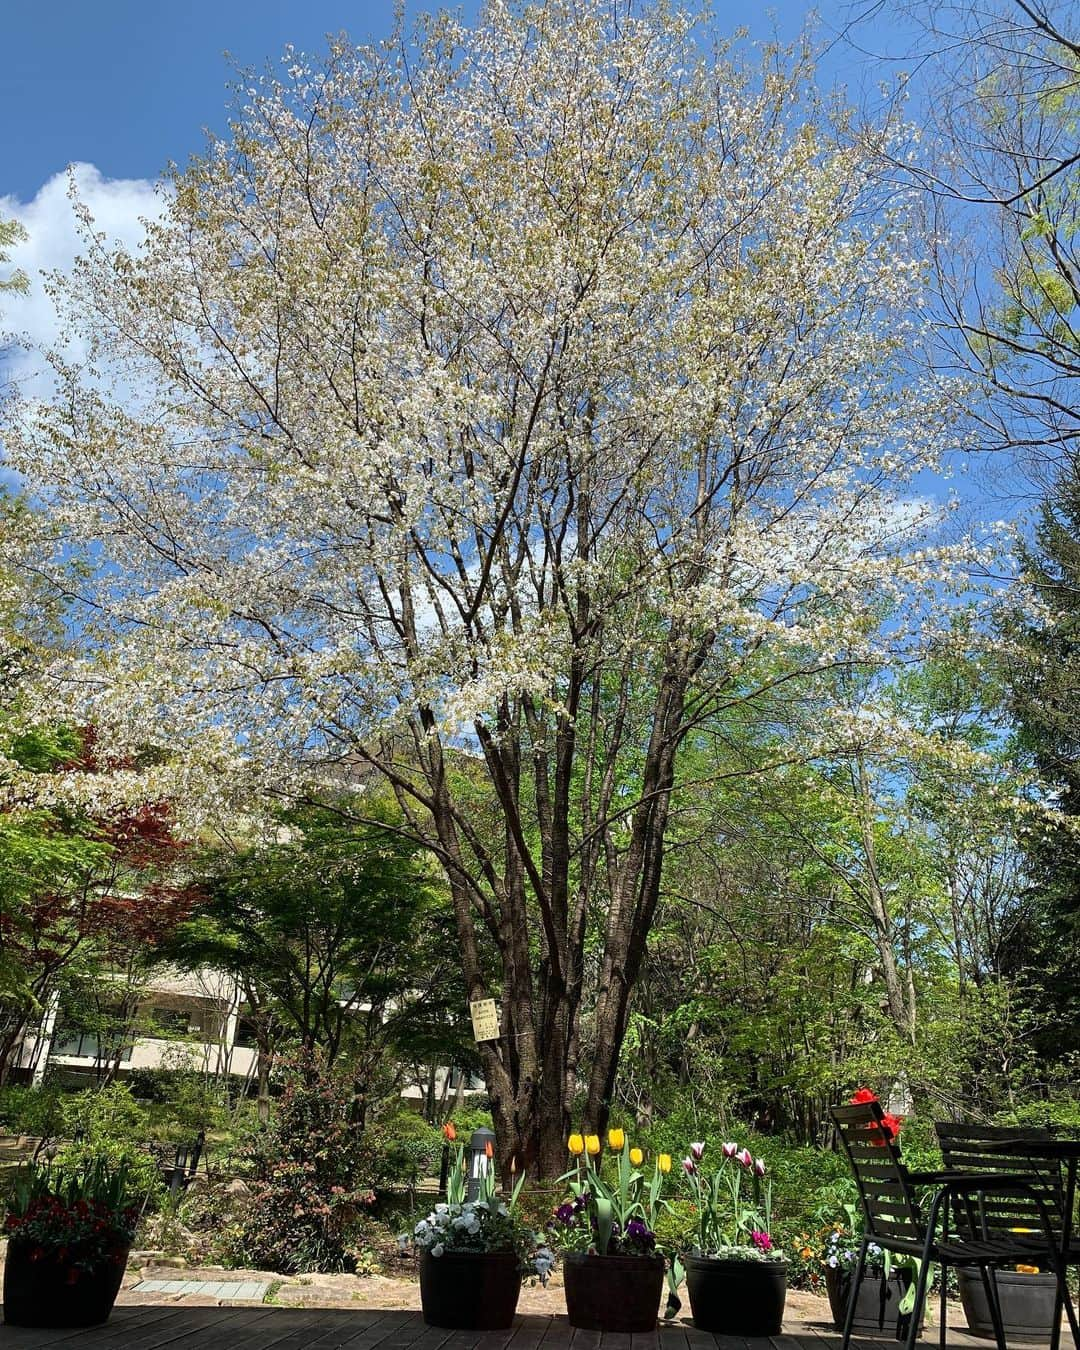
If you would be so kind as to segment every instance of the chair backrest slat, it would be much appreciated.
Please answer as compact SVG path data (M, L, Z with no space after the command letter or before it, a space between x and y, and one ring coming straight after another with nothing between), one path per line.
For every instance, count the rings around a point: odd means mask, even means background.
M909 1243L921 1243L926 1233L911 1186L897 1148L883 1124L883 1114L877 1101L830 1108L841 1146L847 1156L859 1193L868 1235L880 1239L900 1239Z

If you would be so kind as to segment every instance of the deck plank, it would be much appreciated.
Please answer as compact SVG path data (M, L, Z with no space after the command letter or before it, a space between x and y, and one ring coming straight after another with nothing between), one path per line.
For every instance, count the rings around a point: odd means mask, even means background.
M153 1350L160 1345L166 1345L174 1329L180 1334L199 1330L215 1314L220 1315L221 1309L210 1307L184 1307L173 1304L129 1305L117 1307L108 1322L98 1327L87 1329L32 1329L3 1326L0 1346L21 1350L65 1350L69 1347L90 1350L121 1345L127 1350Z
M551 1314L526 1314L519 1316L516 1329L509 1343L509 1350L538 1350L551 1330L556 1320Z
M404 1310L381 1311L377 1309L351 1310L339 1309L340 1319L329 1325L318 1335L297 1345L294 1350L356 1350L383 1350L384 1343L394 1331L401 1327L412 1314Z

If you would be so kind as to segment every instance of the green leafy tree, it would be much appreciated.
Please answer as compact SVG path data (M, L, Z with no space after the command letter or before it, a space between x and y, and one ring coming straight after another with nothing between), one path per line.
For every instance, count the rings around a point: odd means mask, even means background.
M230 972L242 985L256 1031L260 1097L265 1117L271 1058L276 1040L296 1040L305 1054L321 1053L328 1064L348 1063L354 1086L354 1117L362 1125L369 1103L396 1085L401 1069L419 1050L457 1060L463 1055L456 1033L463 1020L465 994L454 952L452 921L444 895L421 848L387 823L350 824L331 808L306 807L279 814L266 841L217 858L201 883L204 900L176 930L165 950L186 967L210 966Z

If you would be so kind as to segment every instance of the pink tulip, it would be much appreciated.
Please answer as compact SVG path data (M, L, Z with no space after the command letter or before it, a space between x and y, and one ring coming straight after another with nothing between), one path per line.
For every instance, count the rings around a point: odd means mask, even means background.
M701 1161L705 1148L705 1144L702 1140L697 1142L693 1142L689 1145L690 1155L696 1161Z
M696 1172L697 1168L694 1159L690 1157L687 1157L683 1159L682 1165L687 1174L692 1174Z
M727 1142L722 1145L723 1156L727 1159L731 1159L735 1157L739 1150L739 1145L735 1142Z
M758 1158L754 1160L754 1171L758 1177L763 1177L766 1173L766 1166L763 1159Z
M744 1148L737 1155L738 1160L744 1168L750 1168L753 1164L753 1159L751 1154L748 1149Z

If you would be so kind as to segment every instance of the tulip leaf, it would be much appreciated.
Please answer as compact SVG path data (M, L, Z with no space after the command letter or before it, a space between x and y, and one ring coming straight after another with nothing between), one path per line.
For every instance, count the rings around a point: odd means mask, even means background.
M600 1255L608 1254L613 1225L613 1206L610 1200L603 1197L597 1196L595 1201L597 1224L597 1250Z

